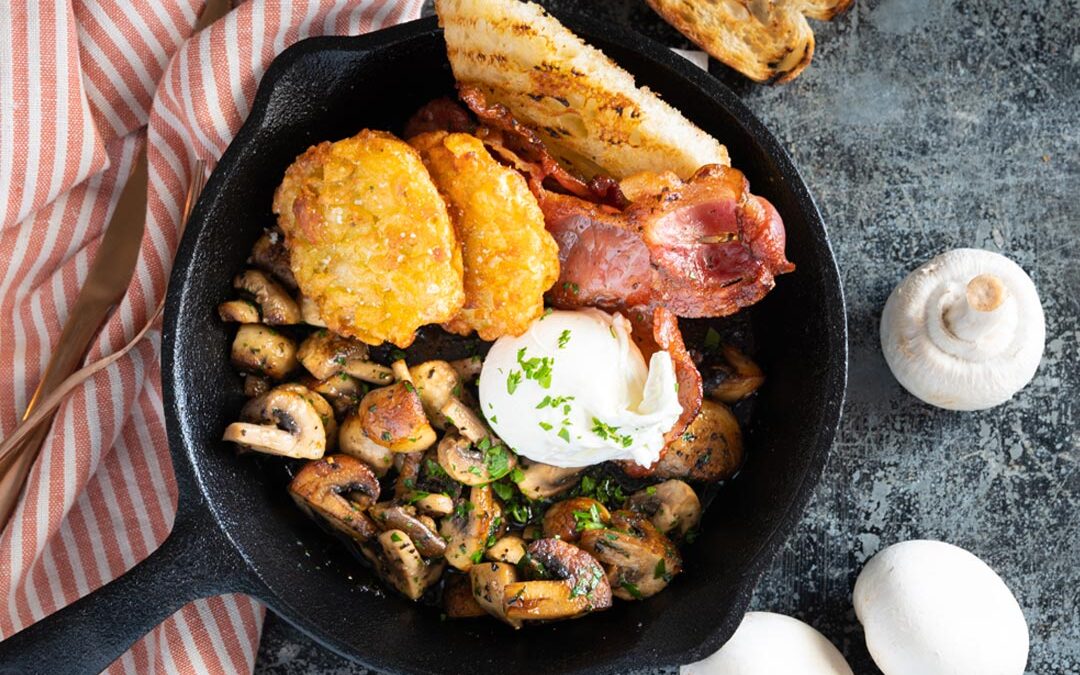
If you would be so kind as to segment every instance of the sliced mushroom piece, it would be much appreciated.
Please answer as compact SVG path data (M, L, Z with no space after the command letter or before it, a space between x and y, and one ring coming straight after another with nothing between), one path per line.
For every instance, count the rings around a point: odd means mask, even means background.
M400 382L407 382L412 384L412 376L404 359L398 359L392 362L390 367L395 379Z
M522 626L522 620L509 618L507 614L506 595L506 588L517 581L517 572L512 564L501 562L494 562L474 565L469 572L473 596L478 603L486 612L518 629Z
M495 436L469 406L455 396L451 396L439 410L449 423L458 429L460 434L474 443L478 443L485 438L494 440Z
M579 545L601 562L610 566L608 577L615 596L625 600L634 600L649 597L661 591L682 568L681 558L674 544L653 525L645 516L628 511L617 511L612 514L611 529L588 531L582 534Z
M602 565L588 553L570 543L545 537L528 545L526 557L522 563L525 569L541 579L510 584L505 588L505 600L508 617L518 619L562 619L576 617L591 611L610 607L612 603L612 590Z
M428 516L439 517L446 516L453 512L454 504L453 500L449 495L437 493L427 495L419 498L413 503L418 513Z
M554 503L546 512L543 519L543 537L560 539L569 542L575 542L579 539L581 532L591 529L604 529L610 521L610 514L607 508L595 499L584 497L577 497Z
M298 360L312 375L320 380L324 380L343 371L350 361L366 361L368 354L368 346L360 341L323 329L314 332L302 342L297 353Z
M296 303L285 289L266 274L259 270L246 270L234 278L233 287L252 295L259 306L263 322L269 325L287 325L296 324L301 322L300 310Z
M304 295L300 295L298 301L302 322L309 325L326 328L326 323L321 317L319 308L315 301Z
M393 463L398 472L395 484L394 499L399 502L408 502L415 496L420 475L422 462L424 461L425 453L420 451L409 453L393 453L392 458Z
M248 373L244 377L244 395L250 398L254 398L262 395L269 391L271 387L270 380L265 377Z
M483 359L480 355L475 355L467 358L450 361L449 364L454 371L461 382L471 382L479 376L483 365Z
M368 391L367 385L344 373L339 373L322 380L318 380L312 377L301 378L301 384L318 393L328 400L337 415L343 415L358 406L360 400Z
M698 414L683 433L665 448L659 461L654 466L650 475L659 478L675 478L709 482L714 482L732 477L741 466L743 454L742 436L737 420L727 407L721 403L705 399Z
M270 454L301 459L319 459L327 449L327 433L323 419L309 398L296 391L279 387L247 403L241 412L241 421L230 424L225 430L223 439L240 445L247 449Z
M481 606L474 595L471 578L467 575L455 574L448 574L445 583L443 593L443 610L448 618L474 618L488 615L487 609Z
M499 479L512 471L517 462L516 456L500 443L493 443L487 438L482 439L479 444L474 446L469 440L450 431L443 438L437 446L437 455L439 464L450 477L464 485L473 486L486 484Z
M381 533L377 539L380 549L380 553L376 568L382 578L407 597L413 600L418 600L433 582L431 569L423 560L416 546L404 531L391 529Z
M567 491L577 484L577 478L585 470L581 468L564 468L521 459L520 464L521 471L520 480L516 482L523 495L532 500L551 498Z
M400 530L407 533L421 555L427 558L439 557L443 555L446 549L446 543L439 534L417 518L413 507L384 503L376 504L369 509L369 514L380 528L387 530Z
M242 299L236 299L223 302L218 307L218 314L222 321L239 323L244 324L256 324L260 323L260 316L258 306L248 300Z
M495 541L501 533L502 523L502 511L489 485L471 487L468 500L459 500L452 515L443 518L440 527L440 533L447 542L445 556L448 563L460 570L467 571L475 564L479 563L482 559L488 540Z
M524 557L526 550L526 543L520 536L511 534L502 537L495 542L485 553L485 557L489 560L497 562L504 562L515 565Z
M693 488L683 481L676 479L672 479L643 489L631 495L625 506L629 509L646 516L659 531L666 535L682 537L698 525L702 511L700 501Z
M345 418L340 427L339 434L339 447L341 452L356 458L367 464L378 477L385 476L393 464L394 454L387 448L373 441L365 434L358 414L354 414Z
M394 376L391 368L373 362L355 360L353 361L346 361L342 371L362 381L378 385L387 385L394 382Z
M426 449L436 442L436 433L429 423L414 386L408 382L399 382L389 386L377 388L369 392L362 400L358 409L363 429L369 438L395 452L413 452Z
M338 437L338 427L332 406L319 394L298 383L291 382L278 385L277 390L293 392L303 397L314 407L323 423L326 434L326 444L328 451L336 448Z
M763 372L757 364L736 348L725 344L720 347L723 362L712 365L711 372L706 375L705 390L711 398L730 404L735 403L751 395L764 383L765 377Z
M379 533L374 523L364 511L379 498L380 490L378 480L365 464L349 456L338 454L307 463L296 475L290 483L288 490L299 507L313 517L319 517L335 529L360 542L365 541Z
M446 429L447 421L441 410L449 401L451 397L459 397L462 392L460 379L454 369L446 361L434 360L422 363L410 369L412 381L420 397L426 413L434 426L441 430Z
M251 253L251 261L254 265L271 274L292 291L298 287L291 269L289 251L285 244L284 235L276 228L268 228L256 242Z
M290 339L273 329L259 324L243 324L239 328L232 344L231 353L231 363L243 372L266 376L276 380L282 380L297 368L296 346Z

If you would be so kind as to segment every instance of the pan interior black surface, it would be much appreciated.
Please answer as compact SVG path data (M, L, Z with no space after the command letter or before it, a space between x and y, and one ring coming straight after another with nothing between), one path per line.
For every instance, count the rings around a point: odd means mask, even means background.
M381 671L433 673L552 672L612 672L695 660L718 648L736 628L760 574L800 516L823 467L838 419L845 385L846 333L840 284L819 214L790 160L748 110L722 85L642 38L570 19L566 23L728 146L735 166L746 172L754 191L773 201L788 226L788 256L799 269L782 278L771 295L748 313L758 359L768 376L747 435L749 462L707 511L699 541L685 549L687 572L655 598L575 621L535 627L516 633L492 621L441 621L438 611L417 607L383 591L359 563L290 505L279 478L248 457L238 457L218 439L245 399L227 358L231 331L216 318L215 305L229 294L232 275L243 266L252 242L272 220L271 197L287 165L312 143L349 136L364 127L400 131L405 119L424 102L453 90L440 32L429 19L361 38L315 38L288 49L267 72L250 118L218 166L181 244L170 290L164 383L171 397L170 435L178 464L186 456L219 524L256 576L251 586L273 609L330 647Z

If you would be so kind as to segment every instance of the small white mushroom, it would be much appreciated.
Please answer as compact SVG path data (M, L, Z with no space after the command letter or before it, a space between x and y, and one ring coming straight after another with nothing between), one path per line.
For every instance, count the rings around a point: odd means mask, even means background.
M749 612L732 637L721 649L702 661L682 666L679 675L774 675L780 673L798 673L802 675L852 675L852 671L839 650L814 628L794 618L769 612Z
M1029 646L1029 635L1024 615L1017 601L1001 578L978 557L959 547L939 541L915 540L892 545L878 553L868 562L857 578L853 594L854 610L864 629L868 649L874 661L886 675L922 675L927 673L997 675L1019 675L1025 671Z
M1010 259L995 253L976 249L955 249L936 257L913 272L890 294L881 319L881 344L888 365L899 382L912 394L931 405L953 410L979 410L993 407L1008 400L1032 379L1042 356L1045 339L1045 321L1037 290L1028 275Z
M322 457L327 447L327 437L326 420L319 412L313 402L318 395L310 392L306 394L283 385L247 403L241 414L241 421L230 424L225 430L223 439L259 452L295 458L316 459Z

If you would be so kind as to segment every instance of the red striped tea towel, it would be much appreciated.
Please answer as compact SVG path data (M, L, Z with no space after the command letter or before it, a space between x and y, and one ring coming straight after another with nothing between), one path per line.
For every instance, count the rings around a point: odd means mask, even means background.
M312 35L361 33L418 17L423 0L249 0L203 32L190 36L203 0L6 0L0 20L0 437L11 433L38 382L140 146L148 142L149 182L146 233L129 293L90 351L91 360L118 350L139 329L162 296L176 246L180 210L194 159L201 156L212 168L246 116L259 79L274 56L295 41ZM84 384L61 408L9 526L0 536L0 638L5 637L124 573L161 544L173 524L177 498L163 424L157 331L134 351ZM175 614L115 663L109 672L249 672L253 667L264 610L254 599L234 594L192 603Z

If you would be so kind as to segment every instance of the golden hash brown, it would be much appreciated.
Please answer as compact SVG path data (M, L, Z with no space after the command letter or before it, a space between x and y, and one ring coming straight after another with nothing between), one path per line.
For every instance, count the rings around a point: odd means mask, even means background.
M492 158L479 139L464 133L429 132L415 137L409 141L419 151L430 174L446 201L463 250L464 264L465 305L457 315L443 326L452 333L469 334L475 329L483 340L493 340L504 335L519 335L543 313L543 295L559 277L558 246L545 228L543 215L524 178Z
M302 293L315 302L329 329L374 345L388 341L402 348L411 344L419 326L447 321L457 313L464 301L462 256L445 206L415 149L386 132L365 130L351 138L312 146L288 168L272 204L291 253L291 266Z

